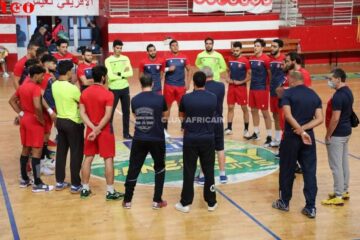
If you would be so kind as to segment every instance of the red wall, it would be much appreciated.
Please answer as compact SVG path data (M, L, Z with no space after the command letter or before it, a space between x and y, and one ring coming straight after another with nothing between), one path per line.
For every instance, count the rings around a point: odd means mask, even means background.
M290 28L281 28L279 32L281 38L289 38L300 39L301 52L314 51L339 50L339 62L351 62L360 61L360 52L347 52L341 53L341 50L351 50L356 49L360 50L360 42L356 42L357 30L358 25L354 25L347 26L302 26ZM320 53L318 54L305 54L307 64L327 63L329 59L329 53Z

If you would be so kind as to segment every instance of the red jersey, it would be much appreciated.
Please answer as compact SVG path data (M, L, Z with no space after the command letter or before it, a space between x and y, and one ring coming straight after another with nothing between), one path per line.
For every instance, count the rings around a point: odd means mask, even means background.
M301 67L298 71L302 73L304 81L304 85L308 87L311 87L312 83L310 74L309 73L306 69L302 68ZM283 84L284 87L289 87L289 76L287 75Z
M312 83L310 74L306 69L302 68L301 67L298 71L302 73L304 80L304 85L308 87L311 87Z
M232 56L231 55L228 59L228 66L230 77L230 79L238 81L241 81L246 79L247 73L250 69L250 63L247 57L241 56L239 58ZM246 86L246 84L242 84L245 86Z
M28 60L27 56L22 57L16 64L15 64L13 72L14 74L14 76L21 77L24 70L26 61Z
M80 77L85 76L87 80L88 79L93 79L92 74L92 68L96 66L96 64L94 63L86 64L88 63L82 63L78 65L77 72L77 76L81 86L82 84L83 86L82 80L81 82Z
M75 64L78 64L79 63L79 59L77 57L70 53L69 52L64 55L62 55L57 52L58 53L53 54L53 55L58 61L58 63L62 61L70 61Z
M32 81L27 81L22 84L16 91L16 96L20 99L20 103L22 110L26 113L35 114L35 107L33 101L34 97L41 97L41 90L40 86Z
M114 97L113 93L108 90L103 86L97 84L93 84L84 90L80 98L80 104L84 105L86 109L86 112L90 120L94 125L98 125L105 114L105 108L108 106L112 107L113 105ZM108 122L104 128L110 128L110 122Z

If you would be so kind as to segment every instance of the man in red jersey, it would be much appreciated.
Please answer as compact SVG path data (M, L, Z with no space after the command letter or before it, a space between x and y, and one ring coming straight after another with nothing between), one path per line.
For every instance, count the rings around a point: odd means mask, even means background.
M181 98L186 92L189 88L191 78L190 75L190 64L187 56L179 52L179 46L177 40L171 40L169 44L170 52L165 55L163 65L165 74L164 89L164 94L165 100L167 104L168 110L165 117L167 120L169 116L171 108L173 102L176 101L179 107ZM164 126L167 131L167 122L165 122Z
M270 83L270 110L273 114L274 123L275 127L275 136L272 142L268 143L270 144L265 147L279 147L281 139L282 123L284 123L284 116L282 110L279 106L279 97L277 96L276 89L283 84L285 79L284 66L285 55L281 53L281 51L284 45L283 41L280 39L274 39L271 44L270 65L271 76Z
M150 75L153 81L153 85L152 90L157 93L161 95L162 93L162 87L161 80L163 77L163 66L162 68L163 59L159 58L157 55L156 49L154 45L150 43L147 47L147 58L145 58L140 62L139 69L139 75L140 77L146 74Z
M21 175L20 187L26 188L32 184L27 174L26 166L31 153L32 167L34 179L34 185L32 191L37 192L51 191L54 187L52 186L44 184L40 177L40 160L44 136L44 121L41 102L41 89L39 85L43 79L43 76L45 72L44 68L36 65L29 69L30 75L30 80L19 87L14 95L10 98L9 102L13 109L19 116L21 141L23 147L20 159Z
M267 135L265 145L270 144L272 140L271 122L270 115L268 110L269 100L269 86L270 66L270 59L267 55L262 52L267 43L262 39L256 39L254 42L254 55L250 57L251 75L251 80L249 98L249 106L251 107L251 111L253 119L254 129L254 133L250 136L245 139L252 140L260 140L260 132L259 127L260 123L259 110L260 109L263 115L267 132Z
M85 49L82 53L83 60L84 62L79 64L77 70L77 76L80 87L81 92L82 91L84 90L94 82L93 80L92 73L92 68L96 66L95 62L94 64L93 61L93 55L91 50L89 49Z
M37 44L33 43L30 42L27 47L27 55L26 55L22 58L15 64L13 72L14 72L14 88L16 89L18 88L20 84L19 81L23 73L25 67L25 63L28 59L32 59L36 58L36 52L39 47Z
M59 39L56 43L58 52L53 54L53 55L58 61L58 63L62 61L70 61L74 64L78 65L79 63L79 59L75 56L72 54L68 52L68 48L69 44L67 40L63 39Z
M87 126L86 131L84 150L85 159L82 166L82 189L80 195L81 198L86 198L90 196L91 192L89 185L89 182L91 170L91 164L94 158L95 154L100 154L100 156L104 158L105 164L105 174L107 187L106 196L106 200L120 200L124 195L121 193L116 191L113 186L114 180L114 172L113 159L115 155L115 139L110 120L113 106L114 95L103 86L106 82L107 69L103 66L97 66L92 69L92 72L94 83L85 90L83 92L80 98L80 111L81 117L86 125Z
M226 135L232 135L232 123L234 116L234 112L235 104L239 104L241 106L243 113L244 126L243 137L248 137L250 136L248 131L249 123L248 99L247 88L247 82L250 81L250 73L251 73L249 60L245 57L241 55L241 50L242 46L241 42L234 42L232 50L233 56L229 58L228 64L229 74L229 79L226 80L229 85L228 89L227 98L228 109L227 122L228 120L227 127L224 131Z

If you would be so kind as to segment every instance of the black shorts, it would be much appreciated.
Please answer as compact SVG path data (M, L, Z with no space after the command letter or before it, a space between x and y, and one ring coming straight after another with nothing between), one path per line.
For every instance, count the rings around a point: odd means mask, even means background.
M216 123L214 127L215 137L215 149L216 151L220 151L224 150L224 129L222 121L221 123Z

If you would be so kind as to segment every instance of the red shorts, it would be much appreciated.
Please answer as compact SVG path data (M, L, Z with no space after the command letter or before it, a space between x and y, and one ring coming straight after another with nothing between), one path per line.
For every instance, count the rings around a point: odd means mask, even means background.
M164 90L164 97L167 104L169 107L175 100L178 104L179 106L180 102L180 101L183 95L185 95L186 91L186 90L185 86L174 86L166 84L165 83Z
M249 95L249 106L252 108L256 108L262 110L268 110L269 100L269 91L265 90L250 90Z
M227 104L230 105L235 105L235 103L242 106L245 105L247 105L248 99L247 89L246 86L239 86L231 84L229 84L227 96Z
M270 96L270 109L272 113L279 113L280 110L281 112L281 108L279 106L279 98L276 96Z
M37 148L41 148L43 147L44 137L44 126L38 121L36 117L29 113L25 113L25 115L21 118L20 123L20 132L21 142L23 146L28 147Z
M51 132L51 127L52 129L53 122L51 118L47 112L42 113L44 114L44 118L45 122L44 128L45 134L50 134Z
M115 156L115 138L113 132L108 128L103 129L99 135L98 135L94 141L91 141L87 140L88 135L93 131L89 128L87 128L86 131L84 147L84 155L87 156L93 156L97 154L104 158L111 158Z

